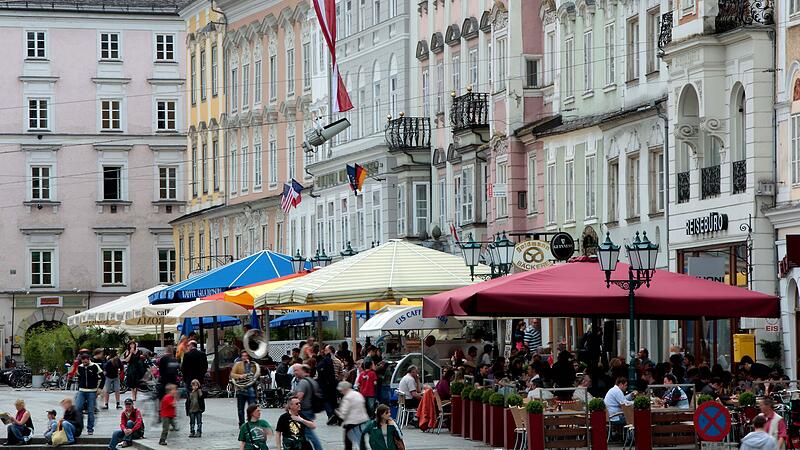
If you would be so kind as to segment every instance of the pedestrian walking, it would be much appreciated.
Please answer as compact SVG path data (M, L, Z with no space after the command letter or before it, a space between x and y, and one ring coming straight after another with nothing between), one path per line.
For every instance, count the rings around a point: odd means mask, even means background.
M309 367L304 364L295 368L294 372L297 383L294 393L297 398L300 402L301 412L306 419L313 422L315 419L315 413L320 412L324 409L322 402L322 396L319 386L316 381L309 377ZM315 450L323 450L321 442L316 435L312 427L305 427L305 433L307 438L311 443Z
M400 429L391 417L390 407L382 404L377 407L376 419L369 422L364 428L364 432L368 437L371 450L405 450L405 446Z
M255 391L253 383L248 385L246 380L253 377L255 372L257 363L251 362L249 354L246 350L242 350L240 354L240 360L235 363L231 371L231 377L239 382L239 384L234 384L235 388L235 394L237 401L237 410L239 423L239 427L243 426L245 419L245 406L249 406L255 404Z
M144 355L138 348L137 341L133 340L128 343L127 349L123 355L123 362L127 364L125 375L126 380L126 384L130 390L132 399L135 403L137 399L138 388L141 381L145 374L146 368L144 362Z
M311 450L312 448L308 438L309 432L317 427L314 421L301 412L301 400L296 397L291 397L287 403L286 412L279 417L276 428L276 450ZM313 450L320 450L323 448L315 445Z
M335 368L333 360L333 346L326 346L324 350L324 356L317 367L317 380L320 386L324 400L324 406L328 420L332 418L338 402L337 387L338 381L336 378Z
M87 427L87 434L92 435L94 430L97 393L101 379L102 371L99 366L91 361L89 354L85 353L81 355L81 363L78 367L77 374L79 389L77 396L76 406L79 411L82 411L85 405L88 414Z
M114 432L108 446L108 450L115 450L121 439L123 447L130 447L134 439L143 439L145 426L143 420L142 415L140 410L134 407L132 399L129 398L124 401L125 406L120 417L120 429Z
M240 450L268 450L267 439L272 433L272 426L266 420L261 418L261 412L257 405L250 405L247 409L247 420L240 428L238 439L240 443Z
M190 438L200 438L202 435L202 415L205 410L204 394L198 380L194 379L191 383L192 390L190 392L187 396L186 403L186 412L190 419Z
M177 432L178 427L176 419L176 406L177 392L176 385L172 384L166 385L166 392L161 401L160 414L162 429L159 442L160 445L167 445L167 439L171 425Z
M123 367L122 362L113 349L103 367L103 371L105 378L105 388L103 392L104 400L104 404L103 409L109 409L108 405L111 393L114 393L116 404L116 409L121 409L120 400L120 390L121 386L120 381L120 377Z
M352 389L352 385L349 382L343 381L338 384L337 389L343 396L336 414L341 418L344 431L344 446L345 450L359 450L363 447L362 440L362 428L370 419L366 407L366 402L364 396L360 393Z
M188 351L184 354L181 366L181 370L185 387L186 387L187 391L191 390L191 381L195 379L199 380L201 383L205 380L205 376L208 368L207 355L198 349L196 341L190 340L188 344Z
M375 363L369 358L364 358L362 371L358 378L358 383L359 391L366 401L366 408L370 418L374 418L376 403L377 376L374 370Z

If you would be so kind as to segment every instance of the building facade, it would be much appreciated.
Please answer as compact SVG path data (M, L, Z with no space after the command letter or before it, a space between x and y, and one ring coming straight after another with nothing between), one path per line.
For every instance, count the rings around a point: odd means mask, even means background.
M8 2L0 10L0 23L6 43L0 51L6 64L0 80L7 101L0 112L3 153L0 176L5 181L2 228L3 246L10 258L0 276L3 353L17 352L26 332L40 322L66 322L66 316L122 296L173 280L175 253L169 221L184 212L185 157L184 58L179 46L184 39L184 26L177 12L182 5L167 1L154 8L151 2L128 2L124 8L111 7L105 2L84 2L78 7L72 2Z

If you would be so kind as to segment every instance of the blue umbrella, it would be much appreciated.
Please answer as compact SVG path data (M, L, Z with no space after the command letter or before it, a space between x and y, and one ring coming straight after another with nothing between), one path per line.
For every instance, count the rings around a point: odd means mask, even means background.
M230 316L217 316L217 327L226 327L238 325L242 322L238 318ZM183 324L178 325L179 331L183 334L187 334L182 331L187 325L188 320L189 332L190 332L199 326L199 322L198 318L185 318ZM202 317L202 323L204 327L213 326L213 317Z
M257 310L253 309L251 316L250 325L252 329L260 329L260 322L257 314Z
M181 330L182 334L187 336L193 332L194 330L192 322L193 321L189 318L185 318L182 325L179 327Z
M357 318L366 318L367 312L366 310L357 310L356 313ZM377 310L370 310L369 312L369 316L372 317L377 313Z
M273 319L269 322L270 328L278 328L296 325L300 325L312 322L318 318L323 321L327 321L327 316L323 315L314 315L312 312L302 311L294 312Z
M264 250L244 258L195 276L149 295L150 304L160 304L190 301L207 296L288 275L295 274L290 256Z

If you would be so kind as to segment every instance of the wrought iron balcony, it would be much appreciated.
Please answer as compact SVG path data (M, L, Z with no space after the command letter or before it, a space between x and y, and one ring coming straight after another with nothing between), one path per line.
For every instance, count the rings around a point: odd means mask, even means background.
M390 151L402 151L429 150L431 143L431 126L429 117L407 117L401 112L400 117L393 119L390 116L385 129L385 140Z
M452 93L453 99L450 114L450 120L453 132L476 127L488 127L489 98L489 94L485 93L473 93L469 88L467 93L460 96L455 96L455 92Z
M746 179L747 171L746 160L742 160L738 161L734 161L732 164L732 193L735 194L742 193L746 191Z
M721 33L743 26L750 25L774 25L774 5L773 0L718 0L719 10L715 22L716 32Z
M689 201L690 197L690 171L683 172L677 173L677 203L684 203Z
M661 19L660 31L658 43L658 48L663 50L664 47L672 41L673 15L672 11L662 14Z
M714 165L716 166L703 167L701 170L701 198L704 199L719 196L720 194L720 165Z

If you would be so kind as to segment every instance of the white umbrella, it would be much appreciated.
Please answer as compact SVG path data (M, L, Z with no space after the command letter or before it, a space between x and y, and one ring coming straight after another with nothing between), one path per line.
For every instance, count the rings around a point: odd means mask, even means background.
M67 322L69 326L90 325L118 325L123 321L123 317L119 316L119 312L123 312L130 309L149 304L148 296L152 293L163 289L167 286L159 285L149 289L128 295L87 310L69 317Z
M168 317L169 312L185 303L176 303L156 305L151 305L148 300L147 304L138 305L135 307L116 312L118 320L129 325L139 325L144 326L165 324L169 325L176 324L180 321L173 317Z
M459 320L451 317L444 316L432 318L422 318L422 306L409 306L399 307L387 306L380 310L371 318L365 322L360 329L361 332L388 331L425 330L440 330L453 329L462 330L463 328Z
M220 316L242 316L250 314L247 309L237 304L225 301L211 300L198 300L179 304L168 313L166 317L181 320L185 318L194 318Z

